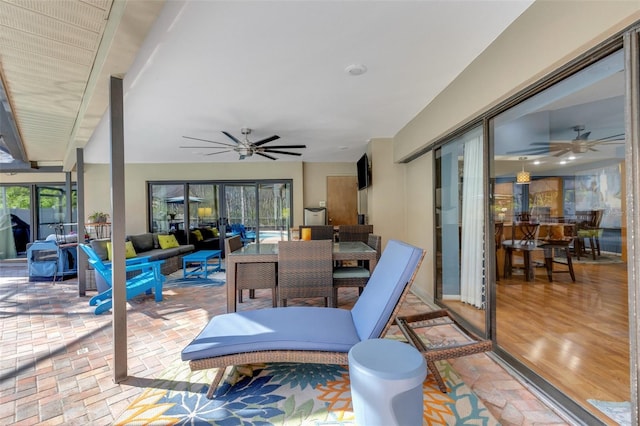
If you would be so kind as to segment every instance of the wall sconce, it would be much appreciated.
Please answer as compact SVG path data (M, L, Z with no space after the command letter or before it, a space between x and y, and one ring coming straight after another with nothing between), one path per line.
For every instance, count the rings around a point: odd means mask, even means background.
M530 173L524 170L524 161L528 158L526 157L520 157L519 160L523 161L522 167L522 171L517 173L516 178L516 184L529 184L530 182Z

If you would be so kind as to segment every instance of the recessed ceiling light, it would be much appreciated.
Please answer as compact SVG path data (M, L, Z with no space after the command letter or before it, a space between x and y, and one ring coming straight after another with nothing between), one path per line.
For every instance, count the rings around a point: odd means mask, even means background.
M366 65L360 64L351 64L345 68L345 72L353 76L358 76L363 74L366 73L367 69Z

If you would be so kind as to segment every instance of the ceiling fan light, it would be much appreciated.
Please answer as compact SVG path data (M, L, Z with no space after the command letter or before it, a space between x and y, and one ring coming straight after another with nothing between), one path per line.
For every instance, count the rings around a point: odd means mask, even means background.
M516 178L516 183L519 184L529 184L530 182L530 173L528 172L523 170L523 171L517 173Z
M251 156L253 152L252 152L251 148L247 147L241 147L237 148L237 151L241 156L246 157Z

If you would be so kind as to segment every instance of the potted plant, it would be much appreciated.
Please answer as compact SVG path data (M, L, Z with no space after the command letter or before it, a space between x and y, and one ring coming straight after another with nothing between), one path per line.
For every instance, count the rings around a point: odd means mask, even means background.
M96 211L91 214L88 218L89 223L107 223L109 220L109 214L104 212Z

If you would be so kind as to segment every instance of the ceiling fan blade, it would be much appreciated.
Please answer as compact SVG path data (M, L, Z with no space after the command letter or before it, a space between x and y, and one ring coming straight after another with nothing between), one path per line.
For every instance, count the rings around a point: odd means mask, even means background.
M208 156L215 155L234 151L231 149L226 149L228 150L221 151L205 154L203 155Z
M227 146L234 147L236 146L228 143L221 142L208 140L192 137L187 136L183 136L183 138L200 141L210 143L214 143Z
M269 155L262 152L255 151L257 152L254 152L258 155L268 158L272 160L278 160L274 157Z
M274 150L269 148L265 148L260 152L265 152L272 153L288 155L301 156L302 154L300 153L283 151L279 150Z
M191 149L228 149L227 147L221 146L220 147L216 146L181 146L178 148Z
M272 146L264 147L266 150L266 148L270 149L293 148L300 148L298 149L306 148L306 145L274 145Z
M269 142L276 140L280 138L278 135L273 135L273 136L263 139L252 144L255 146L260 146Z
M599 141L605 141L624 140L625 138L625 133L621 133L621 134L612 135L604 138L598 139L596 140Z
M513 151L509 151L505 153L507 154L532 154L530 155L544 154L549 152L549 149L541 148L533 148L529 149L519 150Z
M242 143L235 137L229 133L225 131L222 131L223 135L224 134L235 142L236 144L241 145Z

